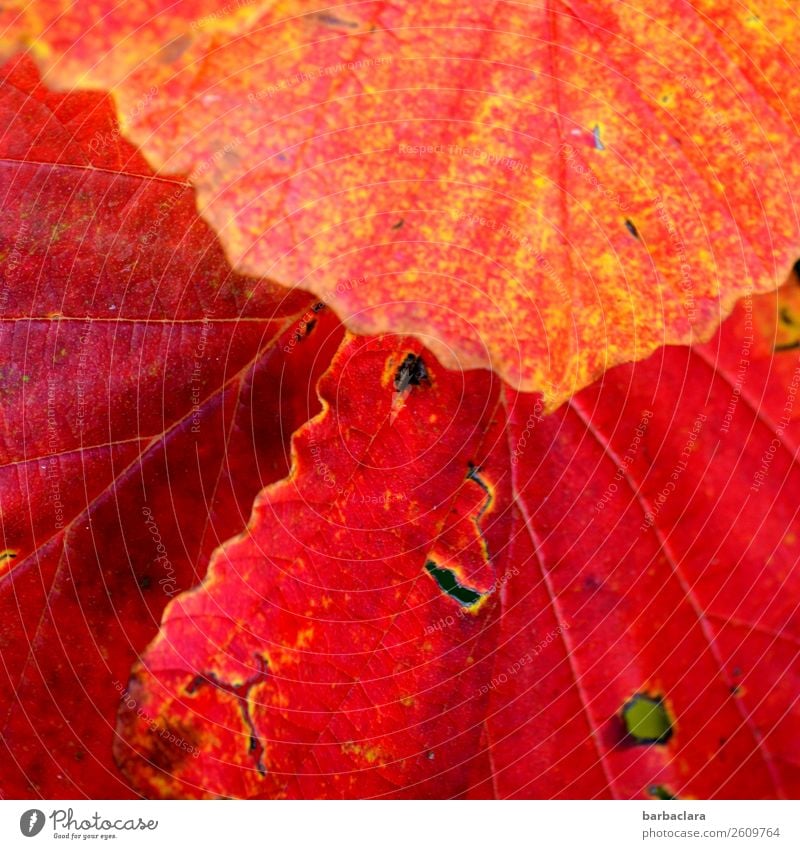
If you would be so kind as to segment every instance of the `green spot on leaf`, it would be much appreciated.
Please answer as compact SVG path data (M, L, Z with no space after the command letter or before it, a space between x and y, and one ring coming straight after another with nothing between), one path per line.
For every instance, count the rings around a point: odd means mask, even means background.
M469 607L476 603L481 598L481 594L475 590L461 585L456 578L454 572L448 569L438 567L435 562L429 561L424 565L427 571L443 591L455 599L463 606Z
M623 707L622 715L628 735L638 744L665 743L672 737L672 722L661 697L652 697L642 694L637 694Z
M670 792L667 788L662 785L651 785L648 789L648 793L655 798L661 800L675 800L677 797Z

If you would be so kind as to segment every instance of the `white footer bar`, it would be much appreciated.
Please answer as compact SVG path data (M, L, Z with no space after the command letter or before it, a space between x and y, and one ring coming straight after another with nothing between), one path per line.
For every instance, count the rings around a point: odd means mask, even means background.
M602 849L694 847L800 847L800 803L795 801L635 802L530 801L508 802L420 801L398 802L376 801L330 802L300 801L179 801L58 801L0 801L0 847L81 844L177 849L211 846L234 849L233 840L274 849L464 849Z

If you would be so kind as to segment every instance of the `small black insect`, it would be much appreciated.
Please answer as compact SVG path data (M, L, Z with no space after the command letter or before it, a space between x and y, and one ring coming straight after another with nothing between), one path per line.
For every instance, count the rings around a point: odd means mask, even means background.
M394 378L394 387L397 392L403 392L410 386L419 386L423 380L429 381L427 370L424 362L422 358L411 353L409 353L397 371Z
M634 224L630 219L625 219L625 225L631 235L638 239L640 238L637 228Z

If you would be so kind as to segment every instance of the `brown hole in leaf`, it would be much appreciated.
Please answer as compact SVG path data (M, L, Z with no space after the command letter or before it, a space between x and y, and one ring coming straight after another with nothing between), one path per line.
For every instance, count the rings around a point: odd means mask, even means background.
M396 392L403 392L410 386L419 386L422 382L429 380L427 369L422 358L410 352L405 358L395 374L394 381L394 387Z

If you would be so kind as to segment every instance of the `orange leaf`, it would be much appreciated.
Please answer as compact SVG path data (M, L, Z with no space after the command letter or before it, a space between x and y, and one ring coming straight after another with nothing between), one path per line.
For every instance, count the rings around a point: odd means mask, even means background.
M800 84L792 59L796 19L783 5L712 0L610 4L605 0L519 4L361 2L339 7L313 2L178 2L162 13L159 2L76 4L62 0L7 3L0 17L6 47L28 45L53 83L114 89L126 130L160 169L190 173L203 215L214 225L237 269L308 289L331 304L353 330L414 333L449 367L491 366L515 387L544 391L552 408L613 364L643 358L660 345L706 339L742 293L768 290L783 281L800 242L794 205L800 166L795 120Z

